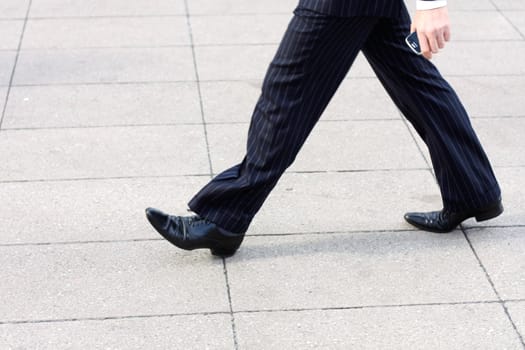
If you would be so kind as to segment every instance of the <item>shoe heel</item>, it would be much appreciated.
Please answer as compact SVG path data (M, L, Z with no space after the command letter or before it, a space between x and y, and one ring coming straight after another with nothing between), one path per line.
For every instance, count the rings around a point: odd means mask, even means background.
M218 247L214 248L211 248L210 250L212 255L220 257L229 257L233 256L236 252L238 248L227 248Z
M503 211L503 207L501 203L498 203L498 205L476 214L475 218L477 222L484 221L494 218L500 215Z

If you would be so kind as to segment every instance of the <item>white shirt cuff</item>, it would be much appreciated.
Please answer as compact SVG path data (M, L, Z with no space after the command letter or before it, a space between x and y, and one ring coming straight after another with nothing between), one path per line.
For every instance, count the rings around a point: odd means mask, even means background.
M430 1L416 0L416 9L419 10L428 10L447 6L447 0L438 0Z

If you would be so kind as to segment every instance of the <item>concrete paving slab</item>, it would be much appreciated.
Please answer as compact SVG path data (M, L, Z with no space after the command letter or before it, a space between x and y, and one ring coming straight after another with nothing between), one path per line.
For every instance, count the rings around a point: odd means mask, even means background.
M525 118L491 118L489 119L472 119L473 125L493 165L498 167L511 166L525 166L525 154L522 152L516 152L516 150L525 149L525 140L522 136L525 129Z
M121 125L202 123L197 84L193 82L187 83L166 83L87 85L49 86L26 86L12 87L9 101L4 119L3 128L79 127Z
M20 55L14 82L16 84L47 84L80 83L166 81L191 81L195 80L194 66L191 48L187 47L179 47L175 48L132 48L94 49L36 50L22 51Z
M190 254L182 254L165 241L139 242L125 242L38 246L0 247L0 260L4 268L0 271L2 302L0 306L0 322L122 317L192 313L225 312L229 310L222 260L211 258L209 252L194 252Z
M122 0L113 0L109 3L104 0L93 0L88 2L81 0L34 0L32 3L30 17L79 17L102 16L149 16L184 15L185 11L184 0L175 0L171 1L161 0L136 0L132 1Z
M468 236L483 265L487 271L494 284L496 289L503 300L514 299L525 299L525 227L507 227L505 228L490 228L472 229L467 231Z
M525 6L522 11L503 11L503 15L518 29L522 36L523 37L525 37Z
M294 163L290 168L291 171L339 171L379 169L419 169L428 167L415 145L404 123L400 120L377 120L375 121L328 121L318 123ZM216 124L207 127L211 158L215 173L240 162L245 155L248 124Z
M291 14L275 15L265 15L256 14L252 15L232 15L210 16L195 16L191 18L191 24L193 37L195 45L201 45L264 44L278 44L281 39L292 16Z
M236 314L236 327L240 349L290 349L294 348L305 349L439 349L522 349L520 342L499 304L481 304L479 305L445 305L339 310L321 310L294 312L246 313Z
M467 40L478 40L484 42L488 40L521 40L522 36L508 21L503 15L495 11L451 11L450 18L452 25L452 35L454 41ZM490 28L490 30L485 29Z
M74 242L150 239L161 239L160 235L154 230L146 219L144 211L148 207L155 207L172 214L187 215L187 203L198 190L208 182L209 177L186 177L65 181L9 183L0 183L0 209L2 213L0 217L0 245L29 243L40 244L59 242Z
M521 58L525 56L525 41L495 41L488 45L484 42L458 42L451 41L443 52L435 56L433 61L444 75L453 75L457 76L474 75L521 75L525 74L525 61ZM507 52L513 52L513 55L503 54ZM475 56L475 61L471 58Z
M186 17L180 16L176 17L154 17L102 18L95 18L69 19L68 18L28 20L23 43L23 49L75 48L127 47L156 47L180 45L190 45L189 32Z
M512 319L516 326L518 331L523 339L525 336L525 301L520 302L512 302L506 303L509 313Z
M375 77L368 79L347 79L343 81L324 113L321 120L343 120L400 119L399 112ZM254 109L261 92L261 81L230 81L224 82L218 81L201 83L201 90L206 121L210 123L236 123L240 122L249 123ZM365 103L372 95L374 103Z
M23 26L24 20L0 20L0 36L2 39L0 42L0 50L17 50Z
M12 72L15 59L16 55L16 51L0 51L0 85L7 86L9 83Z
M0 86L0 105L3 109L3 107L6 102L6 98L8 87L4 87Z
M277 49L277 45L250 45L248 46L205 46L195 47L195 52L199 76L200 80L206 81L211 80L219 80L223 81L238 80L262 80L267 69Z
M0 3L0 18L8 18L12 19L17 18L25 18L29 2L29 0L3 0Z
M500 10L525 10L525 3L522 2L524 1L518 0L495 0L493 1L496 7Z
M490 117L525 116L525 108L523 104L523 97L520 91L525 91L525 76L474 76L470 77L451 77L447 79L456 91L460 97L471 117Z
M268 13L272 14L279 13L292 13L293 9L297 6L297 0L267 0L263 2L257 1L233 0L215 0L211 2L206 0L192 0L188 2L189 11L191 15L205 15L246 14L264 14Z
M0 155L0 180L28 180L144 176L159 176L189 174L209 174L209 168L202 126L181 125L175 126L131 127L63 129L20 130L3 131L0 138L0 147L3 151Z
M410 232L398 232L304 235L261 237L248 237L243 246L227 263L233 311L298 309L309 308L333 308L427 303L493 301L497 298L465 239L462 234L439 235L414 231Z
M255 80L247 81L225 81L203 82L200 83L204 114L207 123L234 123L241 122L246 123L250 122L253 111L261 92L261 88L262 82Z
M323 232L340 232L370 230L374 231L389 230L407 230L414 229L402 218L405 212L419 210L423 211L440 209L442 206L438 188L433 177L429 171L400 171L391 171L335 173L285 174L252 224L249 233L256 234Z
M337 120L360 119L364 120L377 119L394 119L399 120L400 116L398 110L376 77L366 79L347 79L343 81L335 95L322 116L322 120ZM351 73L353 72L353 67Z
M0 325L0 346L11 349L25 349L33 348L54 350L71 348L94 349L164 349L234 349L230 315L198 315L111 320L95 321L79 321L37 324L33 323L10 325Z

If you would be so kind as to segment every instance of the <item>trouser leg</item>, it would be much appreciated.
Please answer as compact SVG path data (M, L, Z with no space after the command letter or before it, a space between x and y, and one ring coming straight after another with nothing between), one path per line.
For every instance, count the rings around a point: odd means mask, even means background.
M442 195L444 207L456 210L479 208L500 198L500 190L489 161L472 127L467 114L457 95L431 62L424 58L416 55L406 46L404 39L409 31L410 19L405 7L398 19L382 19L374 29L363 48L363 52L388 93L428 146L436 176Z
M253 218L287 167L291 165L303 144L352 64L366 38L377 22L376 18L344 18L330 17L306 10L297 9L277 52L265 76L261 95L256 105L249 128L246 155L242 162L218 175L189 202L190 210L232 232L245 232Z

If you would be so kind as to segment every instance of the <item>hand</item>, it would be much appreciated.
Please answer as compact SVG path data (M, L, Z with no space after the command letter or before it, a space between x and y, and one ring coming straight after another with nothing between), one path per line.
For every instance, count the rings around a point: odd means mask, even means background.
M438 53L439 49L443 49L445 46L445 42L450 41L450 25L447 6L429 10L420 10L416 11L413 22L411 25L411 32L417 31L418 38L423 56L428 59L432 59L432 54Z

